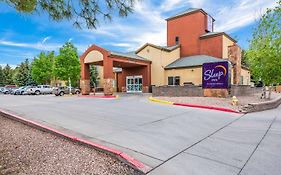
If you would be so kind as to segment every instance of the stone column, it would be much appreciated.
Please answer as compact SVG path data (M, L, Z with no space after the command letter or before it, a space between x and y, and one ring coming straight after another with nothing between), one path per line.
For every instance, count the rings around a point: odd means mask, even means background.
M234 44L233 46L229 46L228 49L228 57L229 61L233 64L233 84L238 85L239 85L240 81L241 73L241 49L238 45Z
M89 95L90 91L90 75L89 64L84 63L84 61L85 60L81 59L81 75L80 86L82 95Z
M114 76L115 78L113 71L113 62L111 58L106 57L103 61L104 80L104 95L108 96L109 95L113 95L114 91L113 84Z
M80 80L80 86L82 95L89 95L90 91L90 80Z

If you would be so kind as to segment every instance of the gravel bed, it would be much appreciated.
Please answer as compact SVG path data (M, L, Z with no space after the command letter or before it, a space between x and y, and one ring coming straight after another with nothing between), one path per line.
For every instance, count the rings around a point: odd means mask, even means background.
M206 97L157 97L155 98L173 102L182 103L194 104L205 105L211 106L228 108L233 109L238 111L245 105L246 105L250 103L255 103L260 102L267 101L267 99L260 99L261 95L259 92L259 94L255 94L252 96L241 96L236 98L240 101L239 102L237 106L234 106L230 103L232 103L232 98L226 98ZM279 93L272 92L271 100L280 96L281 96L281 94Z
M44 174L49 175L87 174L100 175L136 175L141 174L115 158L92 148L72 142L54 135L36 129L15 121L0 116L0 175L24 175L22 174L31 175L40 175Z

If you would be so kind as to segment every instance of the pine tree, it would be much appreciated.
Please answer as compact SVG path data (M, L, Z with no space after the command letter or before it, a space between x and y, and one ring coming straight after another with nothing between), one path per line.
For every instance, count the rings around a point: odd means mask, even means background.
M4 86L4 76L2 67L0 64L0 87Z
M27 58L26 60L19 65L16 70L15 77L15 81L18 86L26 86L28 84L29 76L29 71L30 73L29 68L29 62Z
M3 73L4 77L3 75L4 81L3 80L5 86L6 85L14 84L13 77L13 70L9 65L8 63L3 69Z

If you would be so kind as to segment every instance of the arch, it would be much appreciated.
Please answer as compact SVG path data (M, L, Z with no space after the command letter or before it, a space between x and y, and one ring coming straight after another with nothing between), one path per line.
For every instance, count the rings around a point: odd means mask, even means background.
M84 63L92 63L96 62L103 61L104 57L104 56L100 51L94 50L92 51L90 51L86 56L84 60Z

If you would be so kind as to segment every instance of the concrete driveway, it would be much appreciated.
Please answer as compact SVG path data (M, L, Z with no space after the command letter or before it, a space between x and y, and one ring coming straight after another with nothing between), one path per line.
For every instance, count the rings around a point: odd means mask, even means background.
M215 175L248 174L280 174L281 170L279 164L281 160L281 114L280 116L281 108L269 111L244 115L199 109L160 104L148 101L146 95L141 94L139 95L123 95L118 99L95 99L75 97L35 96L20 96L0 95L0 108L10 111L21 116L59 129L122 151L139 160L151 167L149 174L158 174L162 175L169 174Z

